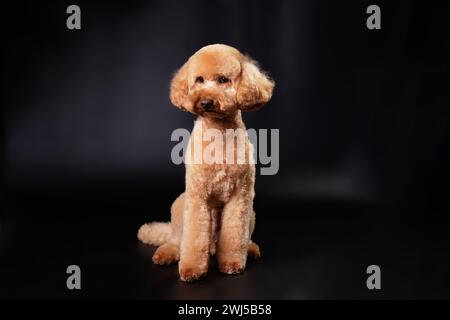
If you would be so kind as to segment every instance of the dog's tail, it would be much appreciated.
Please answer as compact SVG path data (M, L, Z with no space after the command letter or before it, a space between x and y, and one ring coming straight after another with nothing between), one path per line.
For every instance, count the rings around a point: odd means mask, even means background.
M161 222L153 222L144 224L139 228L137 236L139 240L146 244L159 246L168 241L170 238L172 230L170 222L165 223Z

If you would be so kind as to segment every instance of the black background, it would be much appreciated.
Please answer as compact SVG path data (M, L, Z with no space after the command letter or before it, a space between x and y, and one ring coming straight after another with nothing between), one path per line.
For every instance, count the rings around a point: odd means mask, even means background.
M186 299L233 298L305 299L352 298L450 298L449 203L449 55L448 10L441 2L377 1L162 1L38 1L8 2L2 5L5 36L2 61L3 149L2 195L3 211L0 222L0 298L164 298ZM272 101L259 112L243 115L248 128L280 128L280 170L276 176L257 176L255 207L258 221L254 238L262 247L263 259L249 263L246 273L233 277L220 275L213 263L206 279L190 285L177 281L177 267L156 267L150 261L154 249L138 243L135 233L142 222L169 219L170 202L183 191L184 167L172 165L170 133L177 128L192 128L194 117L172 107L168 99L168 84L174 71L196 50L210 43L226 43L252 55L275 80L277 85ZM76 264L82 268L82 291L66 290L66 266ZM382 290L370 291L365 287L367 265L378 264L382 271ZM81 7L82 30L71 31L66 28L66 7L74 2ZM366 9L371 3L381 6L382 30L366 29Z

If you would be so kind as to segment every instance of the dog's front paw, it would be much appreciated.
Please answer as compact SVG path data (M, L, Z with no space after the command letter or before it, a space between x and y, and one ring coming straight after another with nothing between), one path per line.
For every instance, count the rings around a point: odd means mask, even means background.
M207 273L207 268L202 268L198 265L182 263L180 262L179 266L179 270L180 280L188 282L193 281L198 279Z
M245 262L234 260L226 260L219 262L219 269L222 273L231 274L238 274L243 272L245 268Z
M177 262L179 259L179 249L176 245L167 243L168 244L161 245L155 252L152 259L155 264L162 265L168 265L172 263Z

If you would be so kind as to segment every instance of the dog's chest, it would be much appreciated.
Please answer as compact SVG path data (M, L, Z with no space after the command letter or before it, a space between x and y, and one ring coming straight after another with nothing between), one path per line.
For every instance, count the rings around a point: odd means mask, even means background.
M253 153L253 149L244 126L235 131L213 131L216 135L214 141L220 140L219 144L211 143L211 139L205 139L205 130L201 121L197 121L194 127L187 149L186 176L186 184L200 191L213 202L224 203L228 201L235 190L252 188L252 177L254 174L254 164L250 161L250 157Z
M248 165L242 165L238 166L234 165L215 165L212 169L209 175L208 185L207 188L210 194L216 198L220 201L227 201L236 188L240 188L243 184L247 174L248 174Z
M241 188L247 179L247 176L251 170L250 165L235 165L215 164L207 165L191 165L187 167L187 182L192 183L198 187L206 192L207 196L214 199L218 202L227 202L233 193L237 188Z

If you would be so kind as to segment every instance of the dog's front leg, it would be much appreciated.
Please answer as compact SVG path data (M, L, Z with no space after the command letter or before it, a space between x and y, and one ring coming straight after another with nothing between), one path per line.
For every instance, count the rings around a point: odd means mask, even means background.
M220 228L217 250L217 258L220 271L229 274L236 274L241 272L245 269L247 257L247 253L250 234L249 233L249 221L252 205L248 196L235 194L225 206L222 212L221 223L221 230Z
M179 266L179 272L181 280L186 281L196 280L207 272L208 268L209 259L210 237L211 219L206 202L196 190L192 192L186 192L183 230Z

